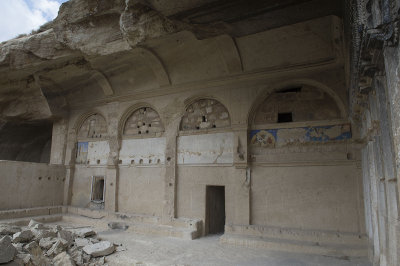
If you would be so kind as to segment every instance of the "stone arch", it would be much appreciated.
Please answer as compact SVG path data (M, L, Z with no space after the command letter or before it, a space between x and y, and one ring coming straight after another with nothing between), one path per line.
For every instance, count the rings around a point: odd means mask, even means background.
M220 101L213 97L201 97L197 96L190 99L186 101L185 111L182 117L180 125L180 131L197 130L207 129L214 128L221 128L230 127L231 123L230 114L227 108Z
M345 119L347 114L345 106L343 102L337 94L329 87L317 81L305 79L298 79L284 82L273 85L268 89L259 94L252 106L252 107L248 115L248 124L250 127L257 123L256 119L258 119L257 115L262 107L266 102L277 94L289 93L284 96L275 96L278 97L297 98L297 100L303 98L303 100L308 101L307 105L303 105L303 108L313 108L310 104L314 98L314 102L326 100L329 105L330 109L323 112L315 112L318 116L313 118L311 114L309 117L299 117L299 119L295 119L293 122L311 121L335 119ZM281 111L285 114L285 110L290 108L281 107L281 110L273 110L265 111L265 116L266 123L276 123L278 118L277 113ZM270 106L269 109L276 108L276 106ZM294 96L294 92L300 93Z
M79 118L75 124L74 129L75 127L77 139L103 139L107 138L108 134L108 129L107 122L104 115L97 111L92 111L83 115Z
M152 105L145 103L140 103L132 106L127 109L124 114L120 120L119 127L119 132L120 136L150 136L160 134L164 132L164 127L158 112L156 110Z

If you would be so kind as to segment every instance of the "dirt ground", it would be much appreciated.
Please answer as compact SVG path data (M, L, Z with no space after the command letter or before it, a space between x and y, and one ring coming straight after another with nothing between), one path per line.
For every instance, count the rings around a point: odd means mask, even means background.
M99 236L104 239L117 243L121 243L126 250L112 254L105 258L109 265L183 265L187 266L192 265L242 265L295 266L320 266L324 265L335 266L369 266L371 265L366 258L341 258L316 255L311 255L271 251L263 249L249 248L228 245L219 243L219 235L210 236L194 240L187 240L165 237L146 236L119 230L109 230L105 231L98 231Z

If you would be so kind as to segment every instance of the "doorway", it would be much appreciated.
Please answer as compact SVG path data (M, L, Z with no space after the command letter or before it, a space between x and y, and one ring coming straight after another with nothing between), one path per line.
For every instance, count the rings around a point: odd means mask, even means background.
M206 208L205 231L206 235L209 234L218 234L224 232L225 220L225 186L206 186Z

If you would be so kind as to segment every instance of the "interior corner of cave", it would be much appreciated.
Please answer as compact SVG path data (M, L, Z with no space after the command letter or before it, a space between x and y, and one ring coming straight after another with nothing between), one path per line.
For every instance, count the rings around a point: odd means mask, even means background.
M399 170L400 160L400 46L399 42L400 0L292 0L242 1L198 0L194 1L150 0L137 1L50 0L39 2L60 6L57 17L32 32L0 43L0 264L33 265L330 265L400 266ZM39 4L29 0L29 8L39 8Z

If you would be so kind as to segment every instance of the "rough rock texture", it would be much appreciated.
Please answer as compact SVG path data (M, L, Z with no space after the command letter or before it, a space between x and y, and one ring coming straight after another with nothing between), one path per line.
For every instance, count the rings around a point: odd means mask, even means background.
M6 224L0 224L0 235L12 235L20 231L21 230L20 227L12 225Z
M13 236L13 242L15 243L19 243L28 242L35 237L31 230L23 230L23 231L15 233Z
M65 240L61 238L60 238L56 240L56 241L53 245L47 252L47 256L54 256L62 252L66 249L68 245L68 241Z
M75 236L75 234L73 232L65 230L59 230L57 234L59 238L66 240L70 245L74 240Z
M17 252L17 249L12 245L11 238L8 236L4 236L4 237L0 239L0 263L5 263L9 262L13 260Z
M40 247L46 250L50 249L56 241L53 239L49 237L44 238L40 239L39 244Z
M53 259L54 266L74 266L75 264L70 255L69 256L66 252L62 252L55 257Z
M101 242L94 244L88 245L83 248L83 251L88 254L94 257L106 256L114 252L115 250L115 248L113 244L107 241L101 241Z
M82 228L84 229L80 229L75 232L77 235L84 238L84 237L88 237L96 234L95 231L91 230L93 229L86 228Z
M77 238L73 241L75 241L75 245L78 247L83 247L88 245L92 242L88 239L84 238Z

